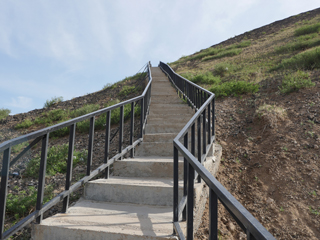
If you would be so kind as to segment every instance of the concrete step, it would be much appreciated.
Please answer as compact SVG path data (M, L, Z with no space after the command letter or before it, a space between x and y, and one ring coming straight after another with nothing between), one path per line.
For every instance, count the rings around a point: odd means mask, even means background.
M181 122L183 123L177 122L179 123L173 123L168 121L166 122L165 122L161 125L157 124L153 124L149 123L146 125L145 132L146 134L157 133L179 133L181 130L185 125L185 123Z
M155 114L151 114L153 115L149 115L147 120L149 124L155 123L159 124L158 123L162 124L162 123L167 121L176 122L181 122L186 123L191 119L193 115L191 114Z
M144 204L148 205L167 206L172 206L173 192L172 188L173 186L173 178L135 178L119 177L115 176L108 179L99 179L89 182L85 185L84 194L85 199L89 200L109 202L124 203ZM180 194L182 194L182 182L180 182Z
M173 157L153 157L155 158L149 157L140 158L135 158L120 160L115 162L113 166L113 175L121 177L143 177L164 178L173 178ZM179 176L181 180L183 176L183 162L182 157L179 162Z
M194 114L193 110L190 108L185 109L187 108L167 109L166 110L160 109L151 109L151 107L149 112L150 116L152 114L169 115L181 115L190 114L191 118Z
M177 103L179 104L183 102L181 99L176 96L162 95L158 95L158 97L151 97L151 103L159 103L170 104L174 103L173 104Z
M152 133L154 134L145 134L143 138L143 142L173 142L173 139L178 135L175 133L160 133L162 134L156 133Z
M173 142L143 142L138 146L136 147L135 156L141 158L139 157L155 156L159 156L163 157L164 156L173 157ZM197 146L196 149L196 153L194 154L197 154Z
M173 236L172 215L172 207L139 205L132 204L108 203L80 199L73 207L69 208L67 214L58 214L52 217L43 220L41 224L34 224L32 234L33 240L45 240L43 239L58 240L64 239L73 240L101 240L105 239L112 240L137 240L141 239L146 240L177 240L177 236Z
M189 109L193 110L188 105L181 101L180 103L167 104L161 103L151 102L150 107L150 109L154 110L158 110L162 109L160 110L177 109L186 109L188 111Z

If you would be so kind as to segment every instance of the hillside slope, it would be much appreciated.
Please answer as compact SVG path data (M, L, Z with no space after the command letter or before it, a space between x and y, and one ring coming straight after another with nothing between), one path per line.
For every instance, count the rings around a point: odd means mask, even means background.
M320 8L248 32L196 53L190 56L186 56L170 64L174 70L196 83L216 93L218 98L216 103L217 141L223 148L222 163L218 175L218 179L264 226L278 239L320 239L320 81L320 48ZM246 239L244 234L224 209L220 205L219 218L220 239ZM198 239L208 239L208 214L203 217L202 226L196 235Z

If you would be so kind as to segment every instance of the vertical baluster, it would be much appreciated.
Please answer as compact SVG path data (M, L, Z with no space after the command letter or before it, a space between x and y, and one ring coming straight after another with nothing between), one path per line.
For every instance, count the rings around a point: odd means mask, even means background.
M47 135L44 135L42 141L41 156L39 174L38 184L37 201L36 206L36 210L41 210L43 202L44 191L45 179L46 170L47 158L47 154L49 138L49 134L45 134ZM43 214L41 214L36 218L36 222L39 224L40 224L42 220Z
M93 154L93 150L94 134L94 130L95 118L94 116L90 118L90 122L89 137L88 149L87 166L87 173L86 171L87 176L89 176L91 172L92 158Z
M212 102L212 136L215 136L215 97Z
M203 104L203 97L204 99L203 95L203 91L201 90L199 90L200 94L200 104L199 109Z
M195 154L195 123L193 123L191 127L191 152L194 157Z
M246 232L247 236L247 240L256 240L256 238L252 235L248 229L247 230Z
M197 146L198 156L198 160L201 164L202 147L201 149L201 114L197 119L197 138L198 142ZM201 178L199 174L198 177L197 182L199 183L201 182Z
M202 132L203 136L201 137L203 137L202 144L203 148L202 151L203 149L203 154L207 153L206 152L206 109L204 109L203 114Z
M208 108L208 123L207 127L208 126L207 130L208 138L208 144L212 143L211 142L211 111L210 113L211 108L211 104L209 101Z
M11 147L7 148L9 149L4 150L3 157L3 161L1 175L1 180L0 199L0 239L3 239L4 226L5 218L6 207L7 189L8 185L9 169L10 163Z
M144 118L144 98L142 98L141 101L141 107L140 122L141 127L140 130L140 138L144 137L143 136L143 132Z
M178 199L179 183L179 179L178 160L178 150L174 145L174 162L173 177L174 181L173 192L173 221L176 222L178 221Z
M120 154L122 152L123 138L123 132L124 116L124 107L123 104L120 108L120 121L119 136L119 148L118 150ZM122 157L121 158L122 160Z
M134 137L134 102L132 102L131 105L131 114L130 129L130 145L134 144L133 143ZM133 147L130 151L130 157L133 158L134 156L134 149Z
M70 127L69 140L68 159L67 166L66 181L65 186L65 190L69 190L72 176L73 154L74 152L75 130L76 130L76 124L72 124ZM69 198L70 195L69 194L64 198L63 202L63 206L62 211L64 213L66 212L68 208Z
M110 142L110 131L111 115L111 111L108 111L106 114L106 128L105 145L105 150L104 163L108 163L109 158ZM108 166L105 170L105 179L108 179L109 177L109 173L110 171Z
M193 238L193 216L194 198L194 170L191 164L189 162L188 167L188 188L187 207L187 238L188 240L192 240Z
M209 239L212 240L217 240L218 238L218 198L214 191L211 189L210 188L209 197Z
M187 171L188 163L186 158L184 158L184 169L183 173L184 171L183 177L184 175L184 182L183 187L184 185L183 192L183 196L187 196ZM187 132L184 137L184 146L187 150L188 148L188 132ZM186 207L184 207L182 214L182 220L186 221Z

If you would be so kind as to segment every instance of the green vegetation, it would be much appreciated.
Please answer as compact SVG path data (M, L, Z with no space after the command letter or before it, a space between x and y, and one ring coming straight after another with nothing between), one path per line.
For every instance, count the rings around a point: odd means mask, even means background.
M244 81L232 81L228 82L225 82L219 85L214 85L208 90L214 93L215 93L216 97L224 97L233 95L236 96L240 94L250 93L254 93L258 91L259 89L259 85L257 84L251 83Z
M320 68L320 47L317 47L304 52L299 53L292 57L288 59L284 59L279 65L271 69L272 71L280 69L293 69L300 70L298 69L312 70L316 68Z
M301 71L297 71L297 72L285 76L280 87L279 88L282 94L283 93L288 93L292 92L297 91L301 88L306 88L315 86L314 82L313 84L308 73Z
M22 149L23 149L28 146L28 142L23 142L23 143L16 145L12 147L12 153L18 153L22 151Z
M311 214L318 215L320 215L320 206L317 210L316 208L314 209L310 206L309 205L309 210Z
M17 220L21 217L25 217L27 215L35 208L37 199L37 189L33 186L29 186L26 190L22 190L17 194L10 193L7 195L6 206L6 212L15 216L16 221ZM43 204L44 203L45 203L52 199L53 195L53 188L50 184L45 188Z
M141 88L133 86L129 86L125 85L125 87L124 85L119 93L119 96L122 97L126 96L130 94L135 93L141 90Z
M53 146L48 150L47 159L47 170L46 174L50 175L51 176L55 175L57 173L65 173L67 169L68 151L69 147L68 144L62 144L64 145ZM31 159L28 163L24 173L25 176L30 177L34 177L32 178L38 177L40 166L40 159L41 159L40 155L36 155L35 158ZM81 162L85 162L85 160L87 157L87 152L86 150L81 152L77 151L74 151L73 158L73 166Z
M310 25L301 27L295 30L294 34L296 35L294 36L299 36L308 34L312 33L316 33L320 31L320 23L318 23L316 24Z
M218 59L226 57L229 57L237 55L241 53L243 48L247 47L251 45L251 40L246 40L248 41L243 41L237 44L234 44L229 46L225 48L210 48L203 50L200 52L192 56L183 57L176 62L174 63L179 63L188 61L192 61L199 60L206 61L214 59Z
M15 129L23 129L28 128L34 125L38 126L40 125L51 126L58 123L66 121L70 119L85 115L98 110L101 106L98 104L89 104L77 109L72 111L61 109L57 109L46 112L32 121L29 118L20 123L15 126ZM106 120L106 114L102 114L96 117L95 122L95 129L100 130L105 128ZM85 120L78 123L76 128L79 133L85 133L89 131L90 125L90 120ZM65 136L69 134L69 126L55 131L51 133L49 137L61 137ZM119 122L120 116L120 107L111 111L111 124L115 124ZM126 119L130 116L131 108L131 104L124 105L124 119ZM118 99L108 102L104 107L108 107L120 102ZM138 116L140 113L140 106L135 106L135 116Z
M6 118L11 112L11 110L2 108L0 110L0 120Z
M207 61L215 59L218 59L226 57L230 57L238 55L242 52L242 49L231 49L229 50L223 51L217 54L212 56L208 56L203 58L202 61Z
M44 108L50 107L53 106L53 105L63 101L63 97L61 96L59 97L52 97L51 100L46 100L45 105L44 103Z
M308 35L299 37L293 42L291 42L285 45L275 48L276 53L285 53L289 52L300 51L315 47L320 45L320 38L318 38L318 34L310 34Z
M222 81L221 80L219 76L214 76L211 72L207 72L207 73L195 75L189 73L181 74L182 76L191 81L194 83L199 84L218 84Z

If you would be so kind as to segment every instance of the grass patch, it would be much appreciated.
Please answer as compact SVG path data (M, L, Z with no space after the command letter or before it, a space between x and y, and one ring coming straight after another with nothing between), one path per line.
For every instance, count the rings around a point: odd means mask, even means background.
M125 85L125 87L124 85L119 93L119 96L122 97L124 97L130 94L135 93L141 90L141 87L131 86L129 86Z
M302 71L298 71L294 73L289 75L287 75L285 76L280 87L279 88L282 94L283 93L288 93L292 92L297 91L302 88L306 88L315 86L315 83L312 83L312 82L308 73Z
M238 55L242 52L242 49L231 49L229 50L223 51L217 54L212 56L208 56L202 59L202 61L207 61L215 59L218 59L226 57L230 57Z
M48 149L47 160L47 170L46 174L52 176L58 173L66 173L67 168L68 152L69 147L67 143L62 145L52 146L52 147ZM31 159L28 163L24 173L25 176L30 177L34 177L32 178L38 177L40 166L40 159L41 159L40 155L36 155L35 158ZM80 162L84 162L87 157L87 150L80 152L78 151L74 151L73 158L73 166L74 166Z
M182 76L191 81L194 83L199 84L211 84L209 85L216 84L220 84L221 82L221 80L219 76L215 76L210 72L206 72L208 73L205 73L194 75L187 73L181 74Z
M251 83L244 81L231 81L229 82L225 82L219 85L215 85L210 88L209 91L213 92L216 96L217 97L224 97L233 95L236 96L240 94L250 93L254 93L258 91L259 89L259 85L252 83Z
M21 190L18 194L14 194L10 193L7 195L6 206L6 213L14 215L16 220L19 220L19 218L24 217L29 214L29 213L35 209L37 198L37 190L34 186L30 186L25 190ZM53 187L52 185L48 185L44 190L44 197L43 202L44 204L53 198Z
M16 124L14 128L17 129L23 129L31 127L33 124L33 122L29 119L24 120L23 122Z
M312 70L316 68L320 68L320 47L318 47L298 54L288 59L284 59L279 65L271 69L271 71L277 70L280 69L294 69L299 70L303 69L308 70Z
M53 105L63 101L63 97L61 96L59 97L52 97L51 100L46 100L45 105L44 103L44 108L50 107L53 106Z
M318 46L320 45L320 38L315 39L313 38L301 38L296 41L277 48L275 48L276 53L286 53L296 51L306 50L307 49ZM311 35L307 35L309 36L313 35L312 33ZM304 37L303 35L302 37Z
M320 31L320 23L315 24L301 27L295 30L294 34L295 36L299 36L308 34L312 33L316 33Z
M0 110L0 120L6 118L8 115L9 117L9 115L11 112L11 110L2 108Z

